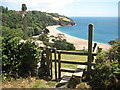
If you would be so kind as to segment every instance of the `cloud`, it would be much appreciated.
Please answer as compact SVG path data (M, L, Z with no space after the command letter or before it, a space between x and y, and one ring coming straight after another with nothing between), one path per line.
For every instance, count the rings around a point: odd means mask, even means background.
M119 0L74 0L74 2L119 2Z
M28 7L32 9L36 9L36 8L40 9L44 8L45 10L45 8L48 9L48 8L51 9L55 8L53 9L58 9L65 6L65 5L70 3L74 0L1 0L1 2L9 4L13 4L14 5L15 4L20 6L21 4L25 3L27 6Z
M30 10L36 10L40 11L51 12L56 13L63 14L63 15L67 13L68 17L70 14L71 16L76 13L78 15L82 15L80 14L84 13L85 9L84 11L80 11L81 9L88 8L87 6L92 6L89 4L93 4L94 7L97 4L95 3L104 2L117 2L120 0L0 0L3 5L4 6L8 7L11 11L11 9L14 10L19 10L21 9L21 5L24 3L25 3L29 11ZM107 7L110 5L106 3L106 5L108 5ZM101 3L98 5L102 5L102 3ZM93 10L97 8L92 8ZM109 9L109 10L113 11L111 9L113 8ZM80 8L80 10L77 9ZM98 7L97 5L96 7ZM92 3L89 3L90 2ZM87 13L87 10L86 11Z

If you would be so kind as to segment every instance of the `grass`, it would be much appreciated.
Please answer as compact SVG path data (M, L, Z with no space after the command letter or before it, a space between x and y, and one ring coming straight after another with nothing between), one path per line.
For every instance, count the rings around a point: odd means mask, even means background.
M69 55L69 54L63 54L61 55L61 60L66 60L67 61L87 62L87 56L80 56L80 55ZM70 68L70 69L76 69L77 66L76 64L73 65L73 64L65 64L65 63L62 63L61 66L62 68ZM54 55L53 55L53 59L54 59ZM54 63L53 63L53 67L54 67ZM58 56L58 55L57 55ZM58 57L57 57L58 58Z
M13 79L10 81L6 81L2 82L2 88L55 88L56 82L54 81L46 81L42 79L39 79L35 77L27 77L29 78L24 79L26 78Z
M42 80L36 80L35 85L34 83L33 88L47 88L46 83L46 81Z
M26 78L13 79L12 79L9 81L3 81L2 83L2 87L5 88L32 88L33 84L36 82L36 78L34 77L27 77L29 78L24 79Z
M87 62L87 56L74 55L62 54L61 58L62 57L61 59L63 60L70 61L74 61L83 62ZM64 64L63 62L62 67L65 68L76 69L77 65L77 64L72 65L74 64Z

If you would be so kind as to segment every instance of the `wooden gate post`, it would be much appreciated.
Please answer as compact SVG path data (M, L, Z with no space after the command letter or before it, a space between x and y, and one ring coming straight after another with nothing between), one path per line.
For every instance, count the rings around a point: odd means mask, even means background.
M56 53L56 48L54 49L54 53L55 65L55 80L57 80L57 60L56 62L57 58L56 55L57 51Z
M51 76L50 73L51 67L50 54L50 50L48 48L45 50L46 56L46 62L47 66L46 64L47 68L47 75L50 76Z
M60 62L61 59L61 55L59 51L58 53L58 78L61 79L61 60Z
M91 63L93 58L92 57L92 47L93 35L93 28L94 30L93 24L89 24L88 31L89 32L88 39L88 64L87 69L88 75L91 71L91 66L92 64Z
M51 63L50 67L51 71L50 69L51 73L51 80L53 76L52 73L53 75L52 68L52 50L50 48L50 65Z
M26 18L27 12L26 11L27 9L26 4L22 4L22 11L20 11L20 13L22 16L23 27L24 35L24 39L27 40L28 38L28 34L27 21L27 16Z

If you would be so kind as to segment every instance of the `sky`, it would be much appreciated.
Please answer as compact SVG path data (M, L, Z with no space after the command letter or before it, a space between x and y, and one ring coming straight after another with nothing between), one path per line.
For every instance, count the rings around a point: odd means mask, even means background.
M11 10L15 10L19 11L21 10L21 6L24 2L25 3L28 9L27 8L28 12L30 10L34 10L46 12L53 13L57 13L61 15L70 16L85 16L106 17L117 17L118 15L118 4L119 0L1 0L0 3L0 5L7 7Z

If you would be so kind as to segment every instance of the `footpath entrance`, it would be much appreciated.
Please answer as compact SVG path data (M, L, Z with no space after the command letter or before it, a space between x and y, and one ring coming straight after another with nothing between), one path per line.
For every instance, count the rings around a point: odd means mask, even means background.
M96 51L97 43L94 43L94 47L93 44L93 32L94 28L93 24L89 24L88 29L88 52L83 52L69 51L61 50L57 50L54 48L43 48L42 46L43 51L42 55L42 59L45 60L45 61L47 65L47 70L48 74L51 78L52 80L53 78L53 73L55 77L55 80L61 80L56 87L59 87L64 84L70 81L71 78L73 78L77 81L79 82L80 80L80 78L82 78L84 74L85 69L87 73L88 78L89 76L89 75L91 72L91 67L94 66L94 62L93 64L94 59L97 54L98 53L93 53ZM87 62L74 61L73 59L73 61L69 60L71 61L67 60L63 60L61 59L62 55L63 54L74 55L78 55L87 56ZM73 64L74 64L78 65L76 69L77 70L67 68L66 70L66 68L62 68L61 65L62 63ZM62 78L61 75L62 72L68 72L64 74ZM54 65L54 74L53 71L53 63Z

